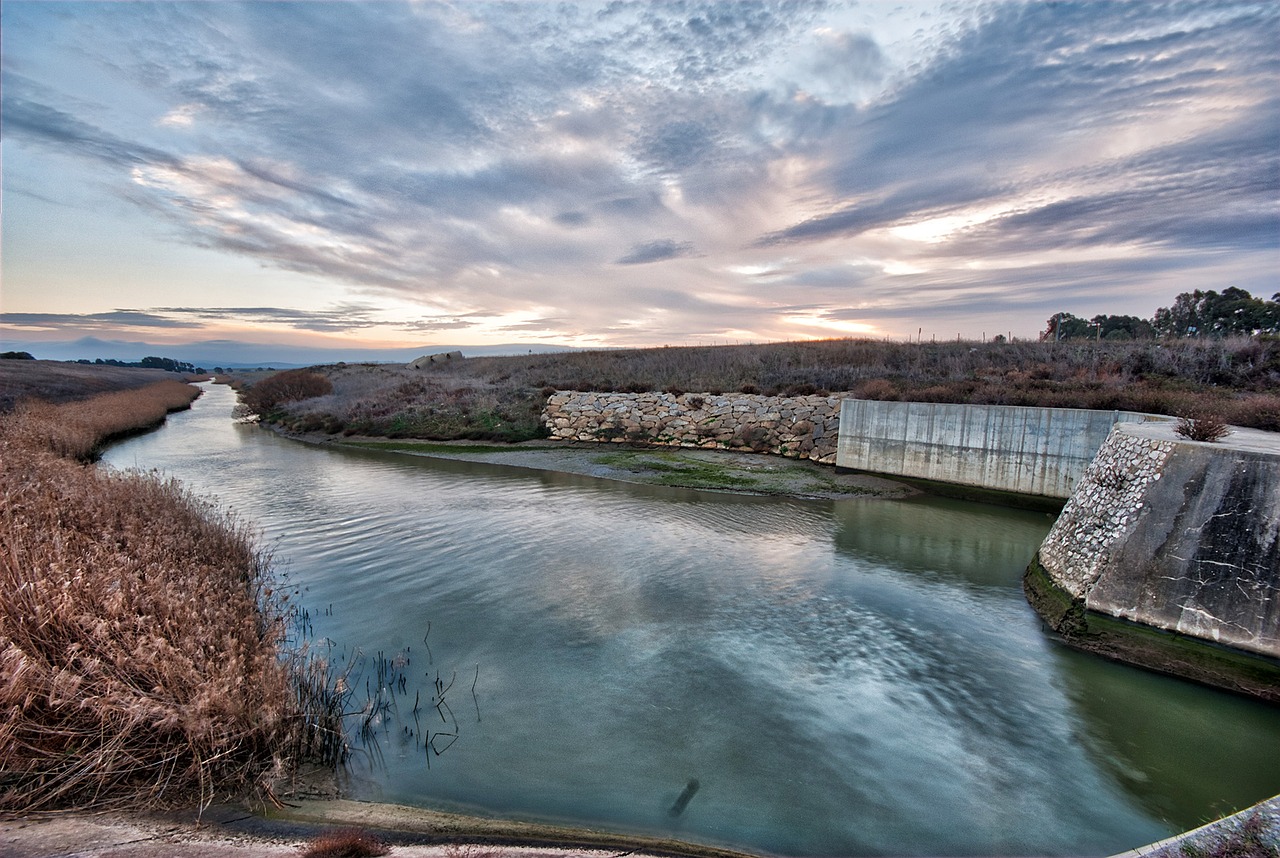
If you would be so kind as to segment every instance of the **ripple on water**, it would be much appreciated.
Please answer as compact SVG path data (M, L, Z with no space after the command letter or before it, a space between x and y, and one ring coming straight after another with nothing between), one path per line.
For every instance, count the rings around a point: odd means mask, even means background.
M944 500L799 502L618 484L491 466L306 447L226 420L231 396L216 389L168 428L112 449L109 461L164 469L227 504L262 530L315 616L317 633L339 641L341 651L409 653L410 694L429 693L435 672L459 676L452 699L460 738L447 754L429 759L404 733L387 733L380 761L359 780L359 796L673 834L779 854L1107 854L1148 842L1208 815L1214 802L1246 803L1280 791L1280 776L1265 761L1280 757L1280 715L1266 708L1063 651L1047 638L1020 593L1019 576L1051 522L1044 516ZM677 818L668 813L692 778L700 784Z

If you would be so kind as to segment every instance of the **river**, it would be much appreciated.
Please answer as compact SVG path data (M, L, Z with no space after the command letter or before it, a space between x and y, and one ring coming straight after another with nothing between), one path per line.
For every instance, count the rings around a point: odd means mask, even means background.
M356 682L375 685L379 663L396 671L394 705L368 725L375 738L355 757L349 786L355 798L666 835L786 856L1107 854L1139 846L1280 792L1280 709L1069 651L1048 637L1020 591L1020 575L1053 521L1041 513L943 499L802 501L633 485L546 472L305 445L232 420L233 392L206 384L204 396L158 431L117 444L104 455L106 465L170 474L259 529L307 614L316 641L332 641L335 661L364 656ZM437 676L447 686L444 706L432 708Z

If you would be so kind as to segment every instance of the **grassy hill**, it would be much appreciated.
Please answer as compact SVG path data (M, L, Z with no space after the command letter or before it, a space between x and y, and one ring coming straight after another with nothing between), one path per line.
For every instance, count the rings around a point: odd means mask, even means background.
M444 362L423 369L381 364L334 364L308 370L327 379L331 392L298 401L280 401L260 409L265 420L295 431L443 439L466 438L517 441L541 436L539 417L546 397L555 390L650 391L785 394L827 392L867 399L1120 409L1176 415L1210 412L1235 425L1280 431L1280 339L1263 337L1207 340L1151 340L1120 342L896 343L849 339L732 346L662 348L474 358ZM251 373L240 380L250 386L264 375Z

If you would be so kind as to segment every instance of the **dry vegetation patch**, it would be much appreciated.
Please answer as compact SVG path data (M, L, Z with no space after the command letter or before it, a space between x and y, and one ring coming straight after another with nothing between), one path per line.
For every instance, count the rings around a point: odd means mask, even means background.
M153 369L86 364L46 360L14 360L0 359L0 413L8 411L24 399L35 398L49 402L60 403L83 399L103 393L145 387L158 381L175 378L174 373Z
M172 482L149 475L104 470L81 463L104 437L130 429L121 415L132 413L142 426L179 400L168 385L64 405L30 405L0 423L0 712L0 810L177 804L253 788L268 771L316 743L318 733L334 731L334 723L304 719L295 685L303 659L284 650L287 615L279 593L273 593L269 564L244 527Z
M22 441L30 446L43 447L60 456L85 461L91 459L104 444L130 434L152 428L162 423L168 413L187 408L200 394L199 389L176 379L170 379L153 383L139 390L127 390L101 394L90 399L61 404L29 399L24 400L6 417L5 436Z

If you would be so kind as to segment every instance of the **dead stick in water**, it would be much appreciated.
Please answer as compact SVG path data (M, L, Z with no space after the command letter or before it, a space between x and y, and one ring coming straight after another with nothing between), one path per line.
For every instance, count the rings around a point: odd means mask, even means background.
M691 800L700 788L700 782L695 778L689 780L686 786L669 811L669 815L676 818L682 814Z

